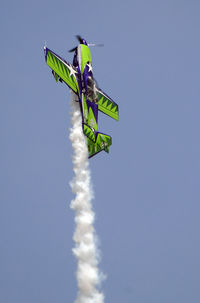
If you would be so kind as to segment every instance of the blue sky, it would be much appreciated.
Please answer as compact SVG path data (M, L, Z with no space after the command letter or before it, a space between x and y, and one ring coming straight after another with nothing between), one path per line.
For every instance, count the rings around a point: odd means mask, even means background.
M74 302L77 290L75 276L76 264L71 251L74 226L74 215L69 205L73 197L69 184L72 177L72 150L69 138L70 118L69 91L65 86L55 82L44 59L43 48L45 40L50 48L70 62L73 56L66 51L76 45L75 35L80 34L89 42L104 43L104 48L92 48L94 74L100 87L120 105L120 119L118 123L100 113L99 118L99 130L112 135L113 143L109 155L102 153L90 160L95 194L94 207L96 214L96 229L100 239L102 255L101 268L108 279L101 285L106 297L105 302L150 303L199 302L200 246L199 242L200 150L199 134L200 60L199 26L200 3L196 1L111 1L33 1L3 1L0 6L1 44L0 136L1 140L0 163L0 240L0 301L5 303L18 302Z

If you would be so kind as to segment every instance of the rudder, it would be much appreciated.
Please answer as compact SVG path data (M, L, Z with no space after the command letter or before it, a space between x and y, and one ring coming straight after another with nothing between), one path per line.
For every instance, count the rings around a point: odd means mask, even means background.
M96 142L91 141L88 137L87 140L89 154L89 158L93 157L95 155L100 152L104 150L104 151L108 153L109 152L109 148L112 143L112 141L111 137L102 133L96 133Z
M109 151L109 147L111 146L112 142L112 138L108 135L98 132L97 132L87 124L85 123L83 123L83 131L86 137L87 137L87 141L89 154L89 158L93 156L103 150L108 153Z

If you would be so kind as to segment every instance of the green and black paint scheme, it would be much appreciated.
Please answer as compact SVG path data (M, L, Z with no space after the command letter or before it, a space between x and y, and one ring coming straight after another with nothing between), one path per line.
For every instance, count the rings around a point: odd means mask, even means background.
M108 135L101 133L97 131L98 117L98 112L99 110L105 114L118 121L119 113L117 104L101 90L97 86L93 77L91 53L86 41L79 36L77 36L80 44L69 52L74 52L73 66L70 64L55 53L46 47L44 47L44 50L46 62L52 70L53 75L56 81L63 82L77 95L82 115L82 122L83 132L87 139L89 158L103 150L109 153L109 148L112 143L112 138Z

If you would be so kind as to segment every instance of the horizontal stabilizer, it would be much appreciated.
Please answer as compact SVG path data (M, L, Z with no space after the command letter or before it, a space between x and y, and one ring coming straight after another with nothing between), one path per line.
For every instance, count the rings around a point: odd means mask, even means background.
M93 157L95 155L100 152L104 150L105 151L108 153L109 153L109 147L112 143L111 137L107 135L101 133L97 133L97 138L95 143L88 138L87 137L88 150L89 154L89 158Z
M93 156L103 150L107 152L108 154L109 150L110 145L111 147L112 141L112 140L110 136L102 133L96 132L95 134L95 131L91 129L91 127L84 123L83 124L83 131L87 138L88 149L89 153L89 158Z
M103 150L105 150L97 144L93 142L89 139L87 138L88 151L89 155L88 157L90 158L92 157Z
M95 144L96 138L96 136L94 131L90 126L85 123L83 123L83 132L85 135L86 136L87 136L89 140L93 141Z
M110 136L102 133L97 132L96 135L96 144L106 151L107 152L109 152L109 146L111 146L112 142L112 140Z

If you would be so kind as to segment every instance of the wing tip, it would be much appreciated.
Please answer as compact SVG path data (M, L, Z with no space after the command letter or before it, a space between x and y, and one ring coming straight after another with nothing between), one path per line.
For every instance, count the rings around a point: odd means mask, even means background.
M44 49L45 61L47 61L47 48L45 44Z

